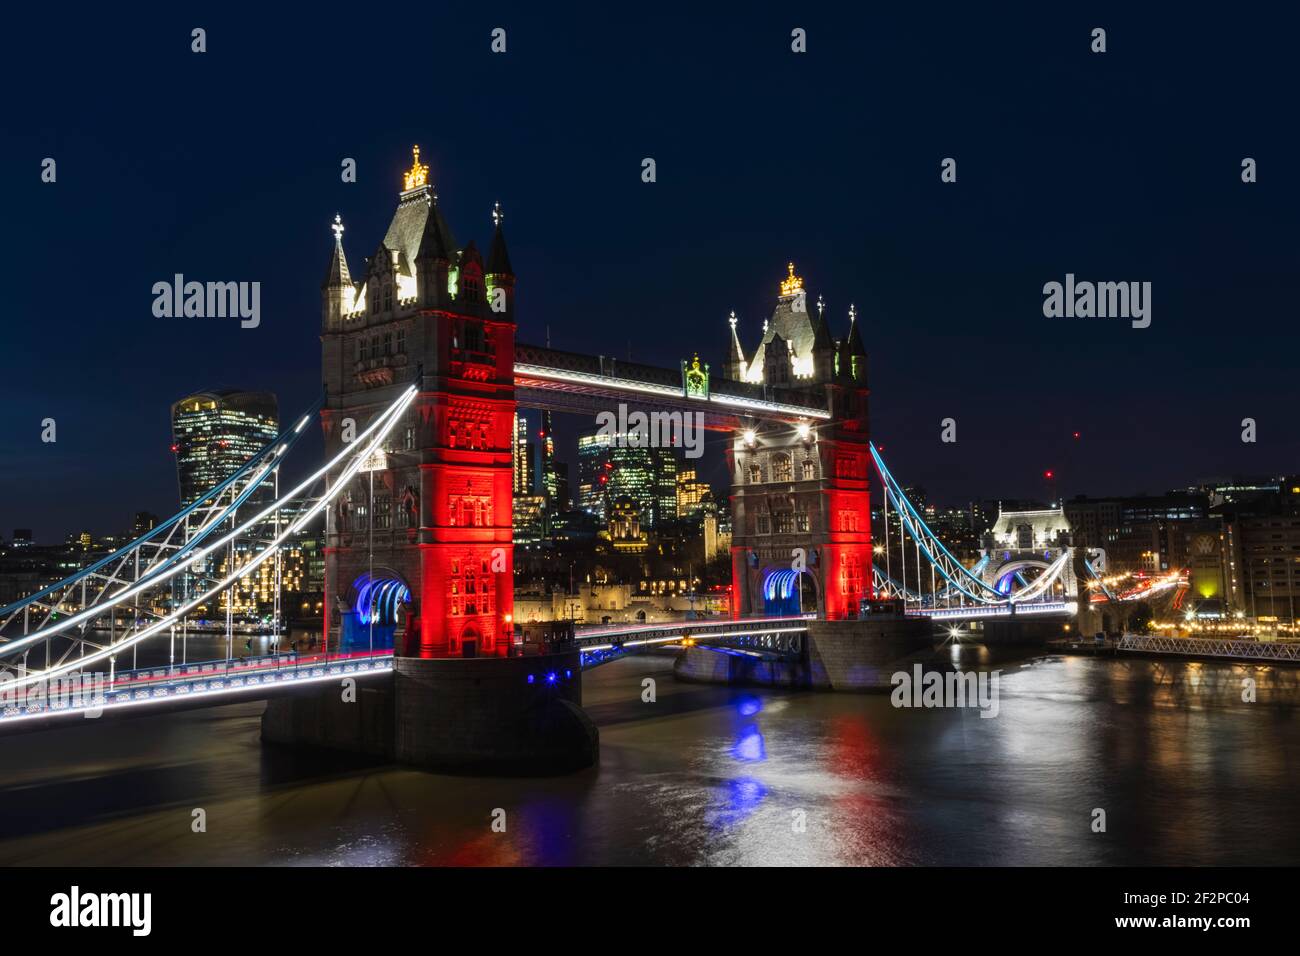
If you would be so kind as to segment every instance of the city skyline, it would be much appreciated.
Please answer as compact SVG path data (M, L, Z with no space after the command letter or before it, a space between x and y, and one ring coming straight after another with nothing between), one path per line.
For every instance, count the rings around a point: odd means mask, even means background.
M306 408L318 393L316 282L338 212L354 257L373 250L392 185L418 141L451 219L486 249L494 200L504 209L521 290L519 340L674 366L688 347L721 369L734 310L747 345L757 336L787 262L793 260L840 335L855 304L869 353L874 437L906 473L944 499L1039 496L1043 470L1054 469L1066 494L1154 491L1217 475L1287 473L1300 433L1289 407L1295 189L1282 168L1296 136L1264 98L1228 97L1234 86L1264 87L1285 59L1277 32L1226 23L1215 39L1223 55L1201 65L1174 97L1162 77L1182 70L1172 50L1202 42L1192 27L1134 10L1110 18L1111 51L1095 57L1068 13L1040 11L1019 57L993 64L978 38L998 25L974 14L948 14L940 29L903 10L807 23L816 58L778 57L789 27L771 12L738 24L700 14L693 30L650 23L635 48L679 50L679 67L644 83L600 24L524 14L515 24L510 56L483 60L474 29L460 24L439 46L449 70L471 78L486 99L511 103L510 121L452 96L438 122L407 112L358 135L332 119L365 112L369 93L344 83L329 97L304 97L289 117L246 116L248 138L191 145L184 118L193 105L253 95L259 78L231 66L265 59L311 73L325 27L270 13L257 35L238 30L219 12L207 27L214 44L196 74L185 43L174 44L178 83L154 89L149 121L115 119L111 104L143 76L128 54L136 43L167 50L169 23L151 23L114 44L75 36L58 44L105 78L92 89L70 88L71 74L48 77L53 107L20 102L6 121L15 274L10 345L25 360L7 369L0 423L0 528L105 527L140 508L159 508L169 489L165 405L214 381L276 392L286 413ZM155 318L151 286L178 273L206 281L261 281L263 317L256 329L232 319ZM1117 319L1045 318L1042 288L1065 277L1152 282L1152 325L1141 329ZM113 241L72 269L46 251L62 241L53 224L87 214ZM572 122L554 148L521 154L484 143L550 142L551 104L567 89L582 89L577 115L601 115L601 133ZM844 111L833 96L860 44L889 35L861 67L859 109ZM90 302L98 319L51 338L48 311ZM357 42L401 49L419 42L360 22ZM616 109L617 91L630 83L646 90L638 113ZM69 367L93 404L51 386ZM773 129L800 148L769 151L759 145ZM595 67L623 80L590 87L580 78ZM57 184L39 181L44 156L60 161ZM1259 161L1258 182L1241 182L1242 157ZM900 75L916 87L906 104L891 93ZM939 442L943 419L957 420L957 444ZM43 419L58 421L58 443L40 442ZM641 182L641 160L657 158L657 182ZM340 182L340 162L356 159L357 182ZM1245 417L1258 421L1258 442L1240 441ZM957 182L940 180L944 158L957 159ZM100 461L93 487L77 462ZM129 461L111 454L130 431ZM1043 84L1017 82L1026 69L1045 75ZM393 55L401 79L416 59ZM589 59L550 56L579 45ZM1062 94L1079 116L1061 119Z

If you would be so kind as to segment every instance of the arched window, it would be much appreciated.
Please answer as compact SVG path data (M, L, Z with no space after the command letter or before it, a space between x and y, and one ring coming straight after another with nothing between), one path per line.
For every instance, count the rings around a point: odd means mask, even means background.
M802 480L813 480L816 476L816 466L813 459L804 459L802 463Z
M762 483L762 471L761 467L758 463L754 463L749 466L749 484L757 484Z

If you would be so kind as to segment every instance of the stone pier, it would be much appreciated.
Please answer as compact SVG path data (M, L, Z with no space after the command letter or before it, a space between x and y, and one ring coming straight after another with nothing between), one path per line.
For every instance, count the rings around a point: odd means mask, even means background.
M501 774L542 774L570 772L595 764L599 750L598 730L582 708L582 675L578 652L531 657L450 659L396 658L391 678L358 680L354 701L345 701L342 685L328 684L270 700L262 721L262 740L268 743L359 753L431 770Z

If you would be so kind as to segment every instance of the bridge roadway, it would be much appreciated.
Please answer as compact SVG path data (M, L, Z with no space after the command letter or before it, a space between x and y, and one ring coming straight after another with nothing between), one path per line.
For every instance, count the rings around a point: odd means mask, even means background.
M809 614L800 616L703 619L667 624L626 625L582 628L575 633L575 642L581 650L584 669L604 663L630 651L677 643L706 646L721 652L764 659L786 658L801 654L809 620L817 616Z
M269 698L306 685L350 678L365 679L393 671L392 649L335 654L301 655L293 652L228 661L224 660L166 665L122 671L75 673L47 688L40 684L12 690L0 679L0 731L37 728L61 718L90 717L112 712L180 710ZM683 641L730 644L726 651L758 657L787 656L802 649L798 642L807 630L806 617L692 621L676 624L596 627L579 630L574 641L583 654L583 667L594 666L630 650Z
M266 698L297 687L350 677L361 679L392 671L392 650L335 655L286 653L229 661L223 660L153 667L113 673L111 681L105 672L74 673L47 688L41 684L13 690L0 681L0 732L41 725L59 717L96 717L104 713L145 709L159 711L214 706Z

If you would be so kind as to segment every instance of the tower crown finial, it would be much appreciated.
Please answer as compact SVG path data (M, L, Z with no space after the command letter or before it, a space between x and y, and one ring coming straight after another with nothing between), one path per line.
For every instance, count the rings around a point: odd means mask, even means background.
M413 165L404 175L404 190L408 191L425 186L428 180L429 167L419 161L420 149L418 145L413 145Z
M789 261L788 266L788 277L780 283L781 296L787 296L795 294L803 289L803 281L801 277L796 276L793 263Z
M856 310L855 306L851 302L848 313L850 318L851 326L856 320Z
M333 224L331 226L336 241L341 242L341 238L344 231L344 227L342 224L340 215L336 213Z
M817 301L817 305L819 316L820 317L824 310L824 302L823 297L819 294Z
M504 213L503 213L499 202L494 202L492 214L492 219L495 227L499 227L504 219Z
M733 309L730 313L728 321L730 326L733 331L736 329L738 320L736 314Z

